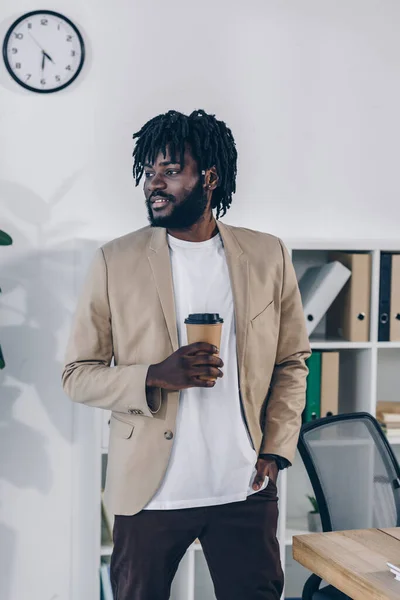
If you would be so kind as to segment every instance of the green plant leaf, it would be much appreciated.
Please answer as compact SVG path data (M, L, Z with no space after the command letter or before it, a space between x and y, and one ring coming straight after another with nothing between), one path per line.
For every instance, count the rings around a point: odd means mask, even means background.
M317 502L315 497L308 495L307 496L313 508L313 511L311 512L319 513L319 510Z
M12 239L8 234L1 230L0 231L0 245L3 246L7 246L12 244Z

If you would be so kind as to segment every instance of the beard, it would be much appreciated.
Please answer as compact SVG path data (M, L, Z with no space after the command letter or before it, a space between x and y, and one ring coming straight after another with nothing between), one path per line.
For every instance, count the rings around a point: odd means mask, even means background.
M165 216L153 214L150 199L145 201L148 213L148 217L151 227L159 227L171 229L187 229L197 223L204 214L207 206L207 195L204 191L201 179L193 190L186 197L181 203L175 204L175 197L171 195L165 194L160 190L155 195L167 198L172 205L172 210L169 214Z

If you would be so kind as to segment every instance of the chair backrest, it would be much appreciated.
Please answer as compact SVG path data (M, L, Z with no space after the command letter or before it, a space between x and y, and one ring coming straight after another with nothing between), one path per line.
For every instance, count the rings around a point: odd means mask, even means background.
M400 467L392 450L377 421L368 413L352 413L337 416L322 418L302 426L299 439L298 447L312 485L319 508L323 531L328 531L400 526Z

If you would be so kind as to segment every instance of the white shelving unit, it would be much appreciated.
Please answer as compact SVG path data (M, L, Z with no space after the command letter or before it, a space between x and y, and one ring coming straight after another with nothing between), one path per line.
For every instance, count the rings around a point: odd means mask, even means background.
M400 251L400 240L396 242L373 240L284 240L291 253L296 272L299 278L306 267L326 262L328 251L335 250L368 252L372 254L372 264L370 338L367 342L350 342L343 340L326 339L324 333L325 324L323 319L310 339L313 350L338 350L340 354L340 412L366 411L374 415L377 401L382 400L394 401L399 400L398 393L400 386L400 342L378 342L378 320L380 252L385 251ZM100 494L107 452L105 420L107 416L101 411L77 406L76 428L78 448L80 439L84 436L86 452L84 464L89 474L88 481L83 484L86 490L88 485L95 487L95 492L92 487L79 508L90 515L89 524L80 519L83 530L76 534L77 544L81 542L82 535L92 535L93 556L84 560L82 552L81 557L87 583L85 600L100 600L98 570L101 560L107 560L111 553L111 546L101 547L100 536ZM280 473L278 487L280 502L280 514L278 529L282 560L286 577L285 598L300 597L303 583L310 574L291 559L292 536L307 533L307 514L310 504L305 495L313 493L300 457L296 455L296 460L291 468ZM215 600L200 544L193 544L188 550L179 568L173 586L171 600ZM90 436L81 423L87 427L90 420L86 411L92 411ZM400 451L400 438L391 441ZM77 581L82 580L82 575L77 567ZM88 578L92 578L92 582L88 584Z

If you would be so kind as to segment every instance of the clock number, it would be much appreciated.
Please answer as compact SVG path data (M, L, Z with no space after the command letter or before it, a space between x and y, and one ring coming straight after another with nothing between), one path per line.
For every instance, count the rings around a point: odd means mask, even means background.
M41 25L46 26L48 25L48 19L41 19Z
M73 38L73 36L71 35L67 35L66 40L66 41L71 42Z
M15 33L15 37L20 40L23 39L23 34L21 33Z
M67 65L66 70L72 71L71 70L71 65Z
M61 25L59 22L57 29L60 30L61 29Z
M15 68L17 69L21 69L21 63L17 62Z
M29 80L31 78L31 74L27 74L26 79L27 80Z
M16 48L12 48L11 50L12 54L16 54L18 51L18 49Z
M56 75L55 78L57 82L60 82L61 81L61 77L58 75Z
M29 22L27 25L28 30L29 29L32 29L32 23Z
M46 83L46 81L44 78L40 80L40 83L43 85L47 84Z
M71 51L71 56L75 56L76 55L76 51L74 50Z

